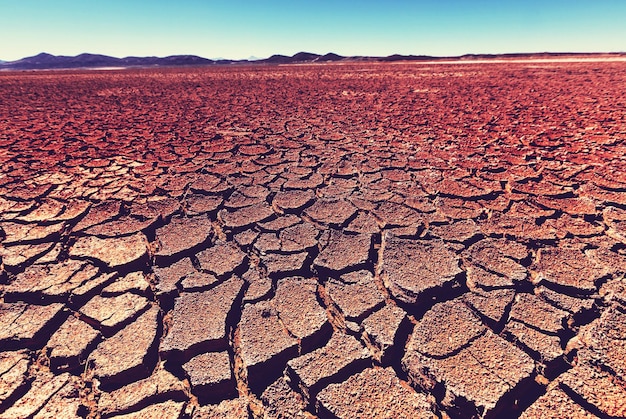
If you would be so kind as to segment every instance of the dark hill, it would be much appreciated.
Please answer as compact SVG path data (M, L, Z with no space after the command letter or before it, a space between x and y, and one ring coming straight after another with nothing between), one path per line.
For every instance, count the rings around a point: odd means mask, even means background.
M292 56L292 61L295 62L306 62L313 61L319 58L320 56L321 55L317 54L306 52L299 52Z
M389 56L378 59L385 62L400 61L426 61L436 59L436 57L423 55L406 55L394 54Z
M454 57L437 57L422 55L407 55L395 54L385 57L363 56L356 56L346 57L330 52L324 55L307 52L299 52L291 56L277 54L265 59L249 60L233 60L225 59L213 60L193 55L176 55L165 57L133 57L117 58L104 55L84 53L76 56L56 56L44 53L14 61L4 62L0 61L0 70L64 69L81 68L128 67L192 66L246 64L266 64L325 63L341 61L348 62L388 62L405 61L474 60L513 59L582 57L587 56L620 57L626 56L625 53L520 53L494 54L470 54Z
M25 58L15 61L0 64L0 68L21 70L30 69L60 69L83 68L116 67L143 66L184 66L213 64L214 61L201 57L190 55L178 55L161 58L157 57L135 57L117 58L104 55L83 53L76 56L56 56L46 53L42 53L35 56Z
M319 62L331 62L344 60L346 57L333 53L328 53L326 54L318 57L316 61Z
M287 56L279 54L276 54L269 57L269 58L258 60L257 62L263 63L274 64L286 64L291 62L292 58L292 57Z

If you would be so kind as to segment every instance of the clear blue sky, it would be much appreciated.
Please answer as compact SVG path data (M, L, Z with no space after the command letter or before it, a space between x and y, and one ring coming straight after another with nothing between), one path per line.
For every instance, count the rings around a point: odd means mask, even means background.
M324 53L332 51L344 55L424 54L442 56L471 53L536 52L605 52L626 51L626 0L457 0L317 1L281 0L258 1L184 0L0 0L0 60L13 60L45 51L53 54L74 55L84 52L98 53L121 57L132 55L143 56L153 55L194 54L210 58L245 58L252 56L263 58L275 53L291 55L299 51Z

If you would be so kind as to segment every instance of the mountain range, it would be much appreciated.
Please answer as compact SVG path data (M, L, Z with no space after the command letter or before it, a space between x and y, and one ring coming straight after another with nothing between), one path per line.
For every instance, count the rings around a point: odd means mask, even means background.
M307 52L299 52L291 56L277 54L265 59L247 59L241 60L219 59L214 60L192 55L176 55L165 57L132 57L118 58L104 55L84 53L76 56L57 56L46 53L24 58L14 61L0 61L0 70L64 69L81 68L109 68L142 67L175 66L196 66L238 64L286 64L366 61L382 62L405 61L418 61L486 59L545 58L573 57L582 56L626 56L626 53L595 54L583 53L523 53L501 54L471 54L455 57L438 57L423 55L404 55L396 54L384 57L366 56L357 56L345 57L331 52L323 55Z

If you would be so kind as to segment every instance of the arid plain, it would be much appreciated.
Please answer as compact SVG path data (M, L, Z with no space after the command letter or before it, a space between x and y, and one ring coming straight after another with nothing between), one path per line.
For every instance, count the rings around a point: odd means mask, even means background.
M484 417L562 418L625 417L626 404L626 62L521 62L451 64L381 63L80 71L4 72L0 82L0 418L297 418L461 418Z

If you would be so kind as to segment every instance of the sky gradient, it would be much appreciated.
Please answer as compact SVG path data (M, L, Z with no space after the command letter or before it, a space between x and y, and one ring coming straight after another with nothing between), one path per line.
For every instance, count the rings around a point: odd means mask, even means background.
M209 58L263 58L276 53L290 55L300 51L320 53L334 52L343 55L389 55L393 53L442 56L453 56L472 53L541 52L626 52L626 0L550 0L536 1L480 0L466 1L456 0L318 1L279 0L259 1L183 0L175 1L153 0L110 0L104 1L76 0L0 0L0 60L13 60L43 52L59 55L75 55L86 52L117 56L164 56L178 54L193 54Z

